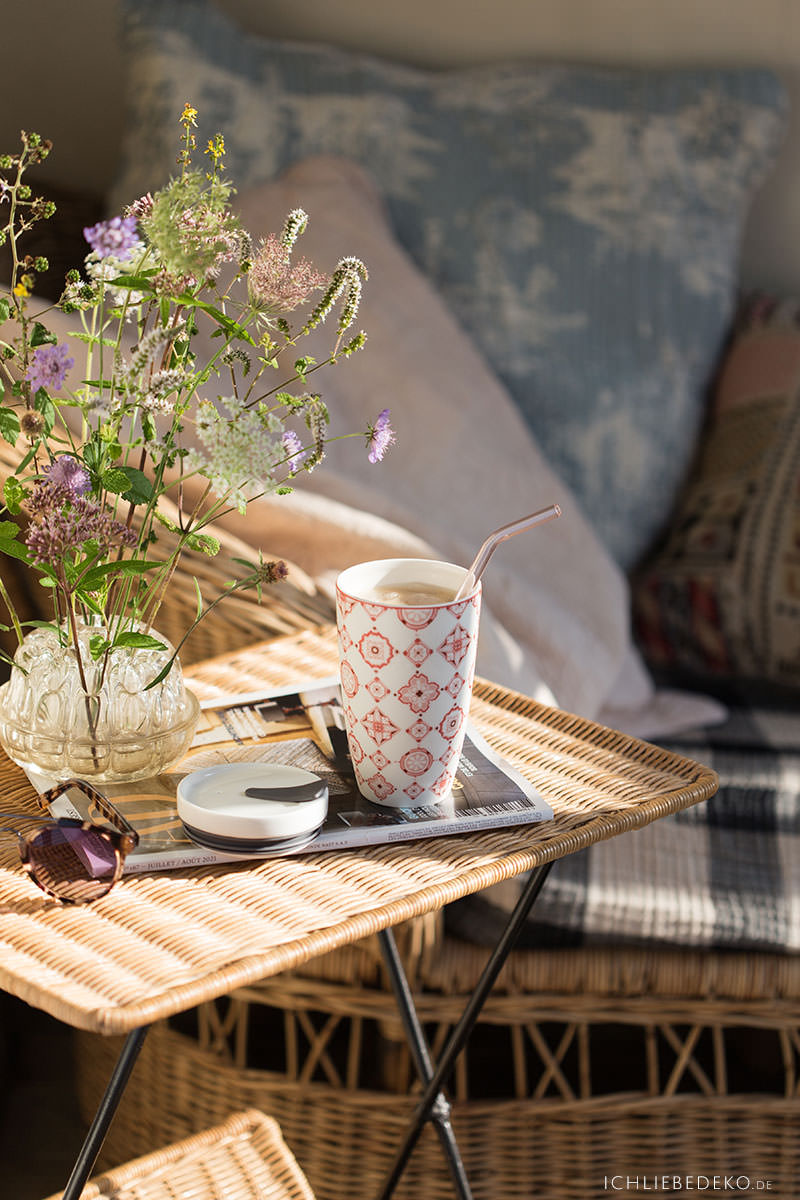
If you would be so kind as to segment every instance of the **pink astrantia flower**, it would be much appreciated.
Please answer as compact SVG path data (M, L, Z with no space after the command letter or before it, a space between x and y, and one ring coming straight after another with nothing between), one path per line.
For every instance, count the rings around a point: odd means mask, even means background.
M34 394L41 388L52 391L59 391L63 386L68 372L74 364L74 359L69 353L68 346L47 344L37 348L25 376L31 385L31 389Z
M386 407L379 415L374 424L368 425L367 434L368 460L373 463L382 461L388 447L395 442L395 436L390 424L390 410Z

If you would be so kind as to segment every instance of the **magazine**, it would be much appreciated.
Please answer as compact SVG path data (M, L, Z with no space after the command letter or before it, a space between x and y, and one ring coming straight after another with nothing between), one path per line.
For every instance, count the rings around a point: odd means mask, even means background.
M260 761L298 766L319 775L328 786L328 816L313 840L299 849L272 851L268 854L320 852L537 822L551 818L553 814L536 789L494 751L471 724L468 728L451 797L436 806L409 809L378 806L360 795L349 759L338 677L303 685L203 702L200 721L188 755L180 763L181 770L134 782L102 785L104 793L140 834L139 847L126 859L125 874L236 861L254 856L202 847L189 838L177 813L176 800L177 783L190 771L224 762ZM79 792L67 792L51 804L53 816L100 817L86 810L87 799ZM41 793L54 781L29 771L29 778Z

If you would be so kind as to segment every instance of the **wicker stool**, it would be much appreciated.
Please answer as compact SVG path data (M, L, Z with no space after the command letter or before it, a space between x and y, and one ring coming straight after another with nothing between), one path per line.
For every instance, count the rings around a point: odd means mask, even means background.
M255 1109L250 1109L236 1114L222 1124L130 1162L93 1180L83 1191L82 1200L169 1200L191 1196L193 1200L300 1200L314 1200L310 1187L283 1140L277 1122Z

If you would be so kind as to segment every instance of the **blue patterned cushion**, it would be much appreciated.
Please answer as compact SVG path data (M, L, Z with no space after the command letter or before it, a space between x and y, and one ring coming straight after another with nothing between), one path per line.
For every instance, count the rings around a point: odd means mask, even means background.
M704 392L731 314L740 234L750 197L770 164L785 109L782 88L772 73L755 69L638 71L519 64L430 72L330 48L272 41L244 32L206 0L124 0L130 119L115 199L117 207L158 184L174 170L179 115L187 98L200 110L200 143L219 130L225 134L229 172L240 187L273 177L289 163L322 151L350 156L371 170L387 200L398 238L441 293L519 404L554 469L570 484L603 540L624 568L635 562L663 524L688 465L701 417Z

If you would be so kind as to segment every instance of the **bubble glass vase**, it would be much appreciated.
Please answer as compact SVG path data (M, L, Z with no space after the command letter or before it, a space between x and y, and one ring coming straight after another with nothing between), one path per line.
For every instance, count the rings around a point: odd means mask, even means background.
M102 660L94 663L89 652L89 639L100 631L96 627L81 625L79 631L82 666L89 693L84 691L74 646L52 628L39 628L26 635L16 653L9 681L0 688L0 742L10 758L24 768L33 768L57 780L78 776L97 783L131 781L158 774L180 758L189 747L199 716L199 702L185 686L178 660L161 683L147 688L173 655L173 648L165 642L166 649L120 648L111 652L104 672Z

